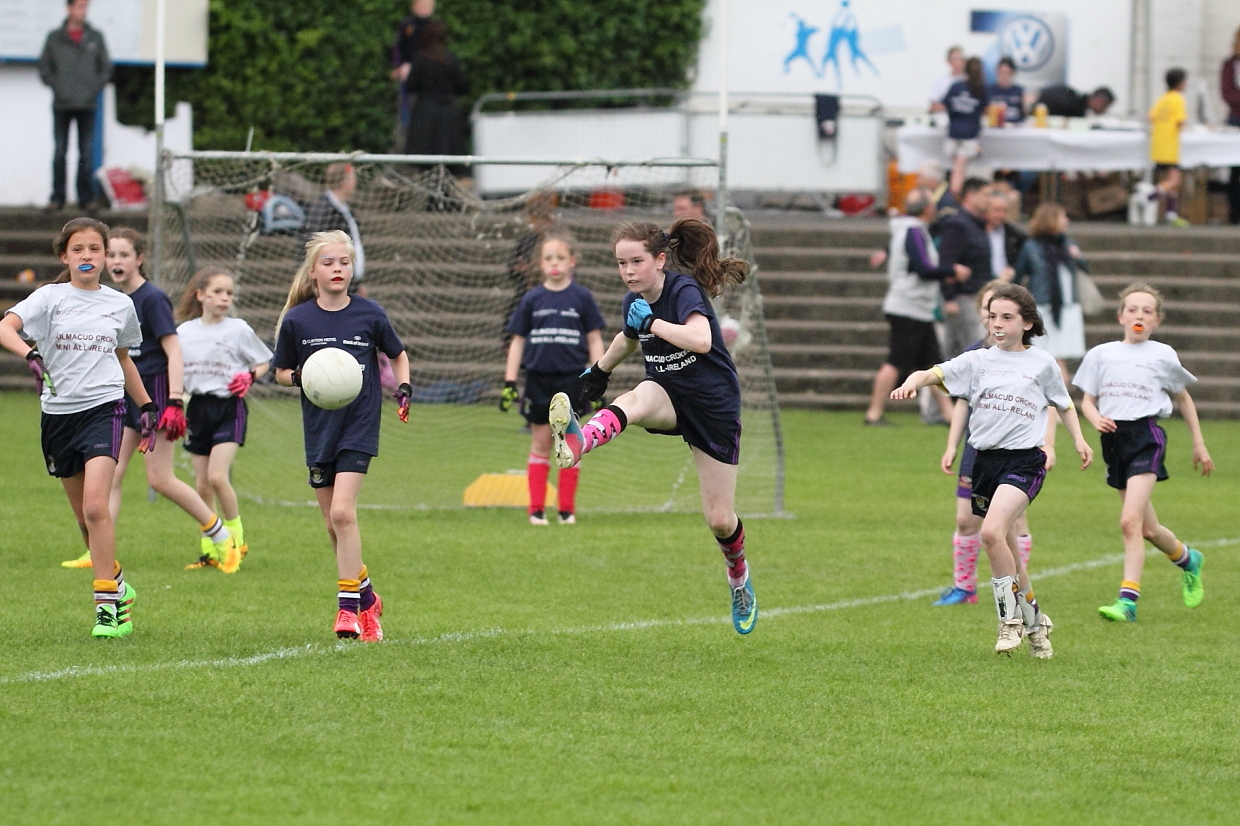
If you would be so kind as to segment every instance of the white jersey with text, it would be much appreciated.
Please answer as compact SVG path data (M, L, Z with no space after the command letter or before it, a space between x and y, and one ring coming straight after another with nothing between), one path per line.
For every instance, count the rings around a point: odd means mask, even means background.
M1056 361L1043 348L1031 347L1019 352L1009 352L993 347L968 351L936 368L942 374L944 385L950 395L969 399L971 410L969 443L977 450L1007 449L1012 450L1040 447L1044 444L1048 421L1047 407L1050 403L1062 410L1070 408L1072 403Z
M1147 340L1141 343L1131 344L1119 341L1105 343L1088 350L1073 379L1073 384L1096 399L1100 415L1116 421L1131 421L1152 416L1169 417L1173 408L1171 396L1181 392L1197 378L1182 366L1174 349L1165 343Z
M209 325L199 318L182 323L177 329L182 351L184 366L184 391L194 395L210 395L225 398L230 395L228 385L237 374L249 371L272 359L272 351L257 336L247 322L239 318L230 317Z
M35 341L52 382L45 382L41 402L43 413L60 415L80 412L124 397L124 375L114 350L138 346L143 339L133 301L121 291L102 286L95 290L82 290L67 282L43 286L8 311L22 320L22 337Z

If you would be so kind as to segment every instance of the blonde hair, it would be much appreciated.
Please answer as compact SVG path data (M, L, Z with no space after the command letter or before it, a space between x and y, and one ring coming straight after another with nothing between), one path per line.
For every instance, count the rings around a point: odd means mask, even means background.
M233 280L235 285L235 278L231 272L221 266L209 265L198 270L187 283L177 304L174 315L176 322L181 323L201 317L203 313L202 302L197 298L197 293L206 289L213 278L219 276L226 276Z
M317 287L309 276L323 248L337 243L346 247L350 260L355 254L355 249L349 234L339 230L332 230L313 233L305 245L305 254L302 262L294 277L286 302L277 321L276 330L277 337L285 316L290 309L317 297Z
M1156 311L1160 320L1164 318L1164 297L1159 290L1143 282L1136 282L1127 286L1119 293L1120 309L1122 311L1127 297L1135 293L1145 293L1150 295L1154 298Z

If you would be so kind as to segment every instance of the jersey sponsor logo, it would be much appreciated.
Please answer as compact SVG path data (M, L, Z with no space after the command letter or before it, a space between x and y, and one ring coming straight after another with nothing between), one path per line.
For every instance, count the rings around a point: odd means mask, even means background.
M323 337L304 339L300 340L302 345L315 346L336 343L338 338L334 337Z
M368 347L370 343L355 335L351 338L345 339L340 343L347 345L358 347Z

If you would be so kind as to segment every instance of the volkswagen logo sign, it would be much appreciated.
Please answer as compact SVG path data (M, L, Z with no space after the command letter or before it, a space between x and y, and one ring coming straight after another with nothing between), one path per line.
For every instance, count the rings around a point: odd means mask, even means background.
M1028 72L1036 71L1046 65L1054 54L1055 42L1050 28L1040 19L1030 16L1018 16L1007 21L998 35L1001 53L1012 58L1018 70Z

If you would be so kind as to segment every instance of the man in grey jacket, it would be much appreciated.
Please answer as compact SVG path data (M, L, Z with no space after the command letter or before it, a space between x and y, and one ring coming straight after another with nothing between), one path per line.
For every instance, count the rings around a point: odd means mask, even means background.
M102 34L85 22L90 0L68 0L66 20L63 25L48 34L39 62L39 71L42 82L53 90L54 141L52 208L61 209L66 202L66 155L70 123L76 122L79 152L76 188L79 203L84 210L93 206L94 196L93 170L94 140L98 96L110 79L112 66Z

